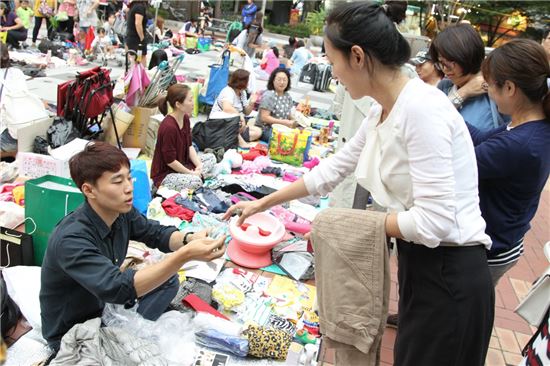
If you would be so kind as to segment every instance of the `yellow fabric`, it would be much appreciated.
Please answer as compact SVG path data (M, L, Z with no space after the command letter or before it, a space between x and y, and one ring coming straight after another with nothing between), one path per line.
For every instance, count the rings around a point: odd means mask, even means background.
M12 194L14 198L15 203L21 206L22 206L22 202L24 199L25 195L25 191L24 184L23 186L19 186L15 187L12 191Z

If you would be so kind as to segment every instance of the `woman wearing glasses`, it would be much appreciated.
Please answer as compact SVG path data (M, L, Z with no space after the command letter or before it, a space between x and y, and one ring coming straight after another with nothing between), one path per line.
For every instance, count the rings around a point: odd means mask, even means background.
M238 203L229 209L224 218L240 212L239 225L249 216L278 204L312 194L328 194L346 177L354 174L360 184L372 194L374 200L387 209L385 224L386 235L398 239L399 324L394 352L395 366L420 365L424 366L455 365L483 366L488 348L494 317L494 292L487 264L486 249L491 245L479 207L477 170L473 144L464 120L444 95L418 78L410 79L401 69L410 57L410 46L393 24L391 3L382 5L366 2L352 2L339 5L329 14L324 38L326 55L333 66L333 74L346 88L353 100L369 95L376 101L354 136L334 155L292 184L258 200ZM336 348L336 365L368 365L367 355L352 346ZM359 289L350 289L350 295L360 298L362 302L349 309L349 314L356 314L368 296ZM368 332L357 323L348 324L357 336ZM336 270L332 268L316 268L317 273ZM348 353L355 353L353 362L349 360ZM357 340L348 339L349 345Z
M481 65L485 57L485 50L483 42L476 30L470 24L461 24L444 29L434 40L430 48L431 57L435 64L446 76L437 86L445 93L466 121L482 131L486 131L502 125L506 122L506 118L499 113L495 103L491 101L487 93L487 85L484 81L480 71Z

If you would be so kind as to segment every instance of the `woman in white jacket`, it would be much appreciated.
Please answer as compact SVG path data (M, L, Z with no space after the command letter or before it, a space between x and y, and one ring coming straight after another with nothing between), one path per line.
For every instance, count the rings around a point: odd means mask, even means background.
M393 24L391 3L382 6L365 2L341 4L328 15L325 42L326 54L333 66L333 74L347 89L352 98L358 99L368 94L376 101L354 137L337 153L293 184L259 200L239 203L228 210L226 218L236 212L241 214L238 224L249 216L283 202L312 194L327 194L348 175L355 174L359 183L371 193L375 201L387 209L386 235L398 239L399 324L394 352L394 365L403 365L484 365L494 319L494 291L487 264L486 251L491 245L479 207L476 159L473 146L466 124L446 96L417 78L409 79L400 68L410 58L410 46ZM336 350L336 365L340 359Z

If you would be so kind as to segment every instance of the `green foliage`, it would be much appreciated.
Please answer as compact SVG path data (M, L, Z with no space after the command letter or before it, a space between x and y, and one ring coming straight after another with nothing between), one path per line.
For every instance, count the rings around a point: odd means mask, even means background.
M289 24L277 25L273 25L265 23L264 25L267 30L272 33L285 35L292 36L299 38L306 38L310 36L310 30L306 23L300 23L295 26L290 26Z
M307 13L306 24L308 26L311 35L322 35L324 23L327 15L326 11L323 7L318 11L316 11Z

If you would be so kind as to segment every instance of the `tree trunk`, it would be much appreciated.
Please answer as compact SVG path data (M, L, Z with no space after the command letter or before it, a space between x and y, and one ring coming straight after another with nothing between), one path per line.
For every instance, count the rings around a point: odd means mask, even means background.
M222 14L221 9L221 1L223 0L217 0L215 1L214 10L214 18L221 18Z

